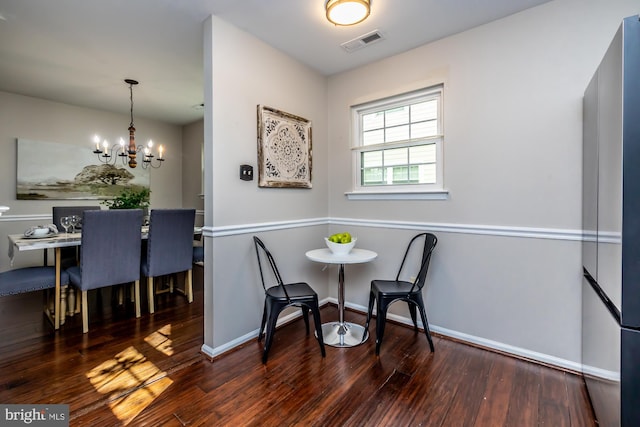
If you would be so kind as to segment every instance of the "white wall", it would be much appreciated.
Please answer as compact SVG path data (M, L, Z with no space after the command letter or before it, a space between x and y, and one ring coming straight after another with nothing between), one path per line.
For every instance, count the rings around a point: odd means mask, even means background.
M317 280L305 262L304 253L308 241L321 242L327 225L296 228L287 227L279 231L251 228L252 224L307 220L311 218L326 218L328 213L326 79L314 71L213 15L205 24L205 75L210 81L205 82L205 223L208 227L205 231L205 351L210 352L243 336L253 334L259 328L264 294L259 282L252 238L253 233L260 235L279 261L284 279L294 281L307 279L313 283L321 298L326 297L326 280L324 274ZM312 189L259 188L257 157L257 104L265 105L312 120ZM253 165L255 178L252 182L239 180L239 168L241 164Z
M246 34L213 17L205 43L213 54L208 63L210 109L205 120L206 161L211 170L206 180L207 233L214 246L208 252L209 269L206 274L208 315L203 350L213 354L256 336L262 302L249 235L266 230L264 240L277 241L275 252L283 252L295 280L309 280L325 297L336 298L335 268L323 272L300 254L321 244L321 235L345 229L358 236L358 245L380 253L374 263L346 268L346 304L364 310L371 278L393 276L403 246L416 231L433 230L440 238L428 277L427 308L434 331L577 370L580 363L581 262L580 257L582 96L588 82L623 17L638 13L636 0L557 0L388 59L328 78L328 82ZM351 190L350 105L441 82L445 83L444 114L445 138L445 186L451 193L446 201L349 201L343 193ZM255 164L255 105L262 103L314 120L314 187L312 191L264 189L235 179L239 163ZM391 316L406 322L407 309L398 303ZM232 301L239 294L251 296L244 306ZM326 215L325 226L312 221Z
M202 226L204 222L203 211L204 207L203 197L204 191L203 184L203 156L204 134L204 120L199 120L183 127L182 138L182 206L186 208L194 208L197 210L196 221L196 225Z
M582 95L622 18L639 12L637 1L558 0L329 79L329 155L336 164L330 177L330 216L345 220L374 221L376 225L361 230L359 236L366 233L368 246L383 252L369 275L393 273L381 265L388 241L408 237L409 232L393 233L396 228L434 229L440 240L434 256L426 294L430 323L440 332L575 368L580 361L581 263L580 259ZM451 195L447 201L349 201L343 194L351 189L349 107L361 102L444 81L444 182ZM352 303L365 306L369 276L351 283ZM406 317L406 309L398 305L393 312Z
M40 141L77 145L80 150L92 150L92 138L95 133L127 136L130 119L127 114L117 114L48 101L4 92L0 92L0 200L0 205L10 206L10 210L0 217L0 236L22 232L30 226L49 222L53 205L86 205L88 200L80 201L61 200L53 201L16 200L16 139L22 138ZM158 144L162 143L166 148L166 160L160 169L153 169L150 174L151 207L173 207L182 205L182 127L134 117L138 136L141 141L151 137ZM34 258L30 255L20 254L16 259L16 266L41 262L41 256ZM0 271L8 270L9 266L8 257L0 257Z

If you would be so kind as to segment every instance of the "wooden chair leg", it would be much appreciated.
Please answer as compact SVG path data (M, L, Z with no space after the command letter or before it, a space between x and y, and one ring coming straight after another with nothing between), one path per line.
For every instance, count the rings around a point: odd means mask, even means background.
M140 284L139 280L136 280L133 285L134 289L134 293L133 291L135 302L136 318L137 318L141 317L140 296Z
M187 272L187 276L186 279L185 284L187 295L188 302L191 303L193 302L193 298L192 277L192 271L190 268Z
M154 286L153 277L148 277L147 279L148 291L148 299L149 311L151 314L154 313Z
M75 304L75 308L74 312L75 314L79 314L81 311L81 291L77 289L74 289L75 295L76 293Z
M87 333L88 331L88 303L87 292L89 291L83 290L82 293L82 315L83 329L83 333Z
M59 317L60 321L60 325L64 325L66 318L67 312L66 314L67 308L67 296L68 286L61 286L60 309Z

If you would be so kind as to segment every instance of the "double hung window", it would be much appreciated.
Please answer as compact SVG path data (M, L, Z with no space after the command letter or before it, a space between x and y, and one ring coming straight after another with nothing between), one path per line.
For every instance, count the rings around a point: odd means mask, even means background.
M443 192L443 183L442 146L443 142L442 119L442 86L437 86L352 107L354 171L354 192Z

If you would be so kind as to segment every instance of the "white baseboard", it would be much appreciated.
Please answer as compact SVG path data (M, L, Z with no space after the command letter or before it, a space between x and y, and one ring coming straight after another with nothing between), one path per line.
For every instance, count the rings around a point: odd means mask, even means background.
M522 348L452 330L434 325L430 325L430 330L441 335L453 338L462 342L466 342L523 358L549 365L577 372L583 372L583 367L580 363L537 352ZM257 329L240 337L222 345L212 348L206 345L202 345L202 352L212 358L220 355L258 336L259 330ZM412 319L389 313L388 312L387 318L397 322L403 324L413 327ZM301 316L301 312L297 311L296 312L279 318L277 326L291 321ZM595 376L611 379L611 373L594 368L588 371ZM367 314L367 307L355 304L345 303L346 307L359 312ZM327 303L331 303L337 305L337 299L333 298L326 298L320 301L321 306ZM422 327L420 320L417 326Z

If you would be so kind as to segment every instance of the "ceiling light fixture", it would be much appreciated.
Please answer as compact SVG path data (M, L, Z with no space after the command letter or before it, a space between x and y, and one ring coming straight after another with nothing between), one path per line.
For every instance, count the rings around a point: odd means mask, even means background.
M326 16L329 21L336 25L345 26L354 25L363 21L370 15L370 0L328 0L325 6L326 10Z
M143 152L143 160L142 165L143 169L150 167L157 168L161 166L165 159L163 158L164 148L161 144L158 149L158 157L156 158L152 153L153 141L149 140L146 147L140 146L136 146L135 139L135 129L133 121L133 86L139 84L138 80L126 79L124 81L129 85L130 97L130 112L129 139L129 145L125 148L125 140L121 137L118 145L113 145L109 150L109 143L106 139L101 142L101 138L97 135L94 136L95 149L93 152L98 155L99 160L103 163L116 165L118 156L124 165L128 164L129 168L136 168L137 164L136 156L138 152ZM153 164L154 159L157 163Z

